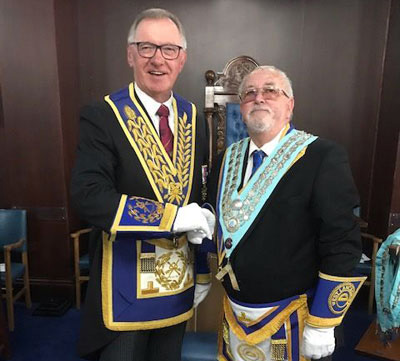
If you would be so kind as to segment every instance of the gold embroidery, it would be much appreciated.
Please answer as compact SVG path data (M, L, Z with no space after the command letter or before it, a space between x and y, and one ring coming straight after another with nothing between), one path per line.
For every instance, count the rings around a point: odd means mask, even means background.
M140 269L141 273L155 273L155 253L142 253L140 256Z
M233 357L231 349L229 333L229 327L227 322L224 318L222 325L222 335L224 342L226 345L226 351L228 355L232 360L233 358Z
M237 351L241 358L246 361L264 361L266 360L266 356L264 352L258 347L254 345L250 345L245 343L241 343L237 348Z
M159 293L159 288L154 288L153 283L152 281L148 281L147 286L147 288L146 289L142 289L142 293L144 294L148 294Z
M135 208L130 204L128 204L128 215L132 217L136 220L144 224L149 223L153 223L161 219L163 214L164 209L162 204L143 200L140 200L135 197L131 197L130 200L136 199Z
M182 118L179 116L178 125L178 132L179 136L177 144L177 166L176 164L177 172L177 177L183 189L188 186L189 176L189 168L191 156L192 129L192 124L187 122L187 115L188 114L184 113Z
M179 259L178 261L170 262L172 252L165 253L156 260L156 281L161 285L168 290L175 290L179 288L185 276L188 263L188 261L183 251L180 251L176 253Z
M285 356L287 341L284 339L280 339L278 340L271 340L271 360L278 361L283 361L285 360Z
M134 111L129 106L125 106L124 110L128 119L126 123L129 131L132 135L147 165L155 183L163 195L164 200L170 203L180 204L183 200L183 189L188 187L190 172L191 161L192 143L192 124L188 122L187 114L185 112L183 116L178 118L177 160L176 169L176 179L174 179L174 170L169 168L165 155L142 117L136 115Z
M340 284L333 289L329 296L328 305L332 313L337 314L341 314L346 311L346 310L350 305L355 295L356 291L355 287L351 282L346 282Z
M124 111L126 115L129 119L135 120L136 119L136 115L135 113L129 106L125 105L124 107Z
M245 312L241 312L239 317L237 317L238 320L243 323L247 325L252 322L252 320L246 317L246 313Z
M182 184L176 183L172 183L171 181L168 186L168 192L171 197L176 198L182 195Z

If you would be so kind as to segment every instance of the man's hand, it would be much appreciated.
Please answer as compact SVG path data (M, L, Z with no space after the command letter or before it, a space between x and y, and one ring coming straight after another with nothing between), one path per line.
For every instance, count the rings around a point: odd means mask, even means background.
M193 306L196 307L205 299L208 294L211 287L211 283L207 283L209 284L196 284L195 289L194 297Z
M194 244L201 244L204 237L206 237L212 240L212 236L215 224L215 217L209 210L201 208L198 204L194 203L178 208L178 212L173 226L173 232L187 232L188 241Z
M207 221L209 227L210 233L205 235L207 236L206 237L211 240L212 240L213 235L216 221L215 216L211 211L205 208L201 208L201 210Z
M204 237L205 238L212 239L213 234L215 225L215 217L213 213L207 209L205 208L201 208L201 213L205 216L209 229L210 232L207 234L200 230L196 230L190 231L187 232L188 241L194 244L201 244Z
M334 327L326 328L318 328L310 326L306 324L304 328L302 346L302 353L305 358L312 359L319 359L330 355L334 352L335 346Z
M194 231L188 231L187 234L187 238L190 243L195 244L202 244L202 240L206 237L206 234L202 231L192 230Z

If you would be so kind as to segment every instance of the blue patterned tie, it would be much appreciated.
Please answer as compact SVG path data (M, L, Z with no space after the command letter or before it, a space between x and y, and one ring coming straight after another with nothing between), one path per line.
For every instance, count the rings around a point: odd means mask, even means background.
M252 177L253 175L262 163L263 160L266 155L263 150L257 150L259 151L255 151L252 153L253 159L253 165L251 175Z

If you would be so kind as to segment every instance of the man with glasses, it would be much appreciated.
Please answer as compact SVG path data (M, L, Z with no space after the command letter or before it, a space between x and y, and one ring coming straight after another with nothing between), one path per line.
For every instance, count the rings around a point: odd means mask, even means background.
M224 361L329 359L335 348L334 328L339 324L362 283L364 278L351 277L353 269L360 259L361 249L359 229L352 212L359 202L345 151L334 143L295 129L291 123L294 101L291 83L285 73L272 66L263 66L257 68L244 78L239 90L241 114L250 136L230 146L220 160L209 187L210 193L218 181L218 198L216 202L218 225L217 239L219 267L218 279L222 280L226 293L223 303L224 313L219 359Z
M163 9L149 9L138 15L128 34L127 61L133 70L134 80L128 87L106 96L103 102L84 108L81 114L81 131L76 164L73 172L71 188L72 199L82 218L95 227L91 239L91 268L78 351L82 357L104 361L179 361L186 321L193 315L193 299L196 306L205 296L209 288L209 275L204 257L197 253L197 272L193 272L194 248L187 243L200 244L205 237L211 238L215 220L211 212L199 206L206 179L207 149L205 123L196 120L196 106L171 91L186 61L186 40L182 26L176 16Z

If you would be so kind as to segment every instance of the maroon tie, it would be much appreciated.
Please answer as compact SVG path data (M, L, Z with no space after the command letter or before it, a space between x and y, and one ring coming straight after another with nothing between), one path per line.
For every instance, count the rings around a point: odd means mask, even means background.
M156 114L160 117L159 129L160 133L160 138L163 145L166 151L170 157L172 156L173 146L173 135L168 122L169 111L168 107L163 104L162 103Z

